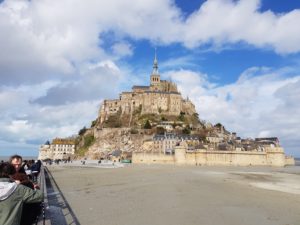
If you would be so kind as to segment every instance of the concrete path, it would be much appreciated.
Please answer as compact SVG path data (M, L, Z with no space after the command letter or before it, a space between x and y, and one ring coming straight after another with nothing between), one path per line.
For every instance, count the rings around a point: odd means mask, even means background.
M56 225L69 225L73 224L76 225L80 225L74 213L69 205L60 189L53 178L50 171L47 169L45 169L45 175L47 190L47 200L48 200L46 208L46 212L47 224Z
M300 167L281 168L261 167L201 167L148 165L133 165L120 168L108 169L80 166L52 166L48 168L55 181L53 191L53 202L49 205L61 207L61 211L56 212L57 216L64 214L65 218L60 224L105 225L232 225L300 225L300 195L298 191L300 187ZM54 187L57 183L60 189Z

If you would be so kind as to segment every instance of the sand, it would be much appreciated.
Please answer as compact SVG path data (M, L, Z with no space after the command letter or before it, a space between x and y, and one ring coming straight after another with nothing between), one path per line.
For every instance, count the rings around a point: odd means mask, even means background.
M132 165L121 168L91 168L87 166L82 167L60 166L47 166L50 172L58 186L60 190L51 189L48 194L56 197L61 190L62 196L55 198L56 202L50 200L49 204L51 209L62 207L62 213L65 217L65 224L100 225L206 225L300 225L300 167L275 168L269 167L202 167L147 165Z

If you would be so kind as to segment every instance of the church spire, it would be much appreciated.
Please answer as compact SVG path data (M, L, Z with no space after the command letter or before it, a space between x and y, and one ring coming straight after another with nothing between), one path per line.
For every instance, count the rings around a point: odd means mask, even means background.
M153 69L152 74L154 75L158 75L159 74L158 71L158 63L156 53L156 47L155 49L155 56L153 65Z

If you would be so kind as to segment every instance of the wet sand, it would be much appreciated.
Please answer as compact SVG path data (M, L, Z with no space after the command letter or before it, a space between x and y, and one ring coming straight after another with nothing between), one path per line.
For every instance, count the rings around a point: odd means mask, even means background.
M57 166L47 166L50 172L79 223L83 225L192 225L252 225L256 224L263 225L300 225L300 167L275 168L267 167L199 167L177 166L145 165L131 165L123 168L100 168Z

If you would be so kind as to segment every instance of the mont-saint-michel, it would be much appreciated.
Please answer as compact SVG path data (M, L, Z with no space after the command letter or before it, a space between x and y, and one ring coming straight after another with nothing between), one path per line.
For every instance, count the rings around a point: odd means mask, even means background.
M293 157L285 156L284 149L280 146L278 137L262 137L253 139L249 138L243 139L234 132L229 132L221 123L213 124L201 120L192 101L187 97L182 96L174 82L160 79L157 57L155 53L152 72L147 86L134 85L131 91L124 91L120 94L118 99L107 99L103 101L99 110L98 118L91 122L91 127L80 129L78 138L70 139L55 138L52 143L48 142L40 147L39 159L47 159L81 158L101 159L110 157L116 160L130 160L136 164L165 164L188 165L217 165L256 166L266 165L271 166L295 165Z

